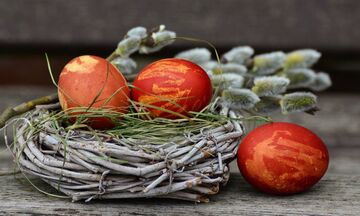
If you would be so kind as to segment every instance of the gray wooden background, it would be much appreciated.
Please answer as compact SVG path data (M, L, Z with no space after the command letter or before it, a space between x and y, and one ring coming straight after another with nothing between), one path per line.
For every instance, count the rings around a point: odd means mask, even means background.
M170 29L176 31L179 35L205 39L213 43L221 52L235 45L249 45L254 47L258 53L273 50L288 50L300 48L315 48L323 53L323 59L315 66L320 70L328 71L336 82L331 91L360 92L360 86L356 80L360 80L360 1L356 0L233 0L133 0L129 1L123 0L0 0L0 85L28 84L35 85L51 85L44 59L44 52L48 52L51 58L55 74L59 72L65 63L76 55L85 54L94 54L106 57L115 47L117 43L129 28L140 25L150 28L159 24L164 24ZM179 41L159 54L152 57L170 56L180 50L201 45L189 42Z
M34 44L81 45L114 45L129 28L138 25L150 27L162 23L182 35L204 38L219 46L231 46L235 44L251 44L252 46L270 49L304 47L341 51L360 51L360 45L358 41L360 37L360 5L358 0L313 0L309 1L297 0L175 0L130 0L107 0L103 1L93 0L2 0L0 10L0 43L5 45Z

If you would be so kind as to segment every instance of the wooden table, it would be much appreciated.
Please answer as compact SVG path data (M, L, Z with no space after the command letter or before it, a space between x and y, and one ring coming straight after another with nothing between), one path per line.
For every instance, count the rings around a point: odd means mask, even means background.
M75 215L188 215L317 215L360 215L360 113L360 95L333 94L320 96L320 107L324 110L315 117L296 115L288 117L275 116L275 120L286 120L298 122L312 129L322 137L329 146L331 160L328 172L320 182L310 190L301 194L290 196L271 196L255 191L241 176L237 170L236 164L231 164L232 174L229 184L221 189L220 193L212 197L210 203L198 204L180 201L157 199L118 200L106 201L93 201L89 203L73 203L69 200L49 197L35 190L24 178L21 174L8 176L0 176L0 215L12 214ZM54 89L0 87L0 109L40 95L49 94ZM10 154L1 149L0 158L0 172L12 167ZM50 189L47 185L37 179L31 178L34 183L41 188ZM2 139L0 145L4 147Z

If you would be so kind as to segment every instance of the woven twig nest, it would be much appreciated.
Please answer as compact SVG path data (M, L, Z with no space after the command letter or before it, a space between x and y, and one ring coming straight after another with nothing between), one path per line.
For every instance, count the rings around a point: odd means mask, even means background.
M243 133L241 122L230 120L222 124L205 128L197 134L184 134L182 140L177 140L176 144L170 140L166 143L160 145L136 139L118 137L106 132L99 132L95 134L90 131L77 129L71 130L59 129L53 126L58 123L42 120L51 112L43 106L28 112L16 127L15 146L13 150L17 156L19 166L22 171L39 177L57 190L71 197L73 201L84 200L153 197L181 199L202 202L208 202L208 195L219 193L219 187L227 183L230 174L229 164L235 157L240 138ZM236 113L230 110L227 114L236 118ZM37 123L37 127L32 126Z

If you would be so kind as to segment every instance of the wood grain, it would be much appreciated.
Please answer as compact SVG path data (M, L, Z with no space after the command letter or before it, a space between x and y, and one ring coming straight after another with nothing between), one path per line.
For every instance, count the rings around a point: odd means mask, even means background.
M154 199L121 200L99 201L88 203L71 203L70 200L65 200L49 197L38 192L31 188L29 184L23 181L15 180L14 177L0 177L1 190L0 197L0 214L39 214L46 215L50 214L55 215L111 215L115 214L124 215L237 215L241 214L252 215L358 215L360 212L360 175L340 175L329 173L315 186L311 190L301 194L290 196L272 196L263 194L256 191L245 182L239 174L233 174L229 183L219 194L214 196L208 204L198 204L181 201ZM34 182L42 188L48 188L35 179Z
M294 0L290 1L278 0L230 0L226 1L216 0L210 2L203 0L189 2L176 0L157 0L148 4L140 0L127 1L123 0L108 0L100 3L96 0L73 0L53 1L33 0L30 5L26 0L2 0L0 4L0 43L11 45L48 44L55 44L59 46L85 45L116 44L129 28L139 25L150 27L160 24L165 24L171 29L175 30L181 35L202 38L210 41L219 46L231 46L235 44L247 44L257 47L281 49L292 47L303 47L324 48L332 50L359 50L360 29L356 28L360 19L360 9L358 0L337 1L333 0L311 1Z

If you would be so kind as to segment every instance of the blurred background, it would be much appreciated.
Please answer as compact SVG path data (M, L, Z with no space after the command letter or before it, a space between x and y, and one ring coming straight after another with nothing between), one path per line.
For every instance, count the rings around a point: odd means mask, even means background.
M48 53L54 74L56 78L64 65L71 59L79 55L90 54L106 57L113 51L128 29L138 25L149 28L163 24L170 30L175 31L178 35L204 39L214 44L220 53L239 45L248 45L253 47L257 53L280 50L287 51L300 48L315 48L323 54L319 63L315 65L315 69L328 72L333 79L333 86L319 97L321 112L315 117L303 114L274 118L278 120L295 121L313 129L323 137L330 146L343 145L341 137L346 136L349 145L356 145L360 137L360 104L359 100L360 84L360 0L314 0L310 1L298 0L195 0L191 1L181 0L134 0L130 1L120 0L8 0L0 0L0 109L4 108L36 96L47 94L55 90L49 75L44 54ZM172 56L179 51L204 45L199 43L180 41L151 56L139 55L134 58L140 62L139 70L145 64L155 59Z
M212 43L222 52L236 45L249 45L255 48L257 53L279 50L287 51L299 48L315 48L324 54L321 60L316 66L317 69L329 72L334 80L334 84L330 91L360 91L359 79L360 59L360 2L356 0L315 0L311 1L295 0L209 0L182 1L178 0L154 0L150 2L145 0L107 0L103 1L93 0L0 0L0 85L40 85L47 86L51 85L44 56L45 51L49 54L54 73L58 73L66 62L77 55L86 54L93 54L105 57L112 52L127 30L135 26L143 26L149 28L162 24L166 25L168 29L177 32L179 36L188 36L207 40ZM179 41L159 53L159 57L152 55L153 59L163 56L171 56L178 51L203 44Z

